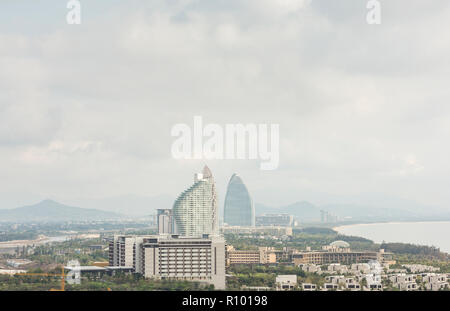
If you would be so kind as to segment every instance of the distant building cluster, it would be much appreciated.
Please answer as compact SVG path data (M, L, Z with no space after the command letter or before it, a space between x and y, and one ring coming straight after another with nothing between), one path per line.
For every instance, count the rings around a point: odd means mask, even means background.
M370 291L381 291L387 288L397 288L404 291L425 290L437 291L449 288L448 279L450 275L443 273L437 273L439 268L423 265L403 265L404 269L389 269L390 264L396 264L392 258L393 254L382 250L375 252L368 252L352 251L349 244L344 241L336 241L323 247L321 251L311 251L309 247L307 251L301 251L286 247L281 250L270 247L260 247L254 250L237 250L229 244L226 249L226 265L259 265L290 264L298 267L306 273L315 274L323 276L325 281L323 284L305 283L298 283L296 275L280 275L276 277L275 290L296 290L313 291L320 290L324 291L335 290L359 291L363 290ZM267 290L271 288L244 287L248 290Z
M260 247L256 250L235 250L233 246L228 245L226 254L227 260L227 265L240 264L268 264L284 262L285 263L290 263L296 266L304 266L307 272L319 272L314 268L328 264L334 269L339 269L341 264L365 263L376 260L385 263L392 263L392 253L385 252L381 249L379 252L363 251L351 251L350 247L346 241L336 241L324 247L322 251L301 251L291 248L286 247L281 250L277 250L272 247Z
M32 261L25 259L8 259L6 262L8 266L15 267L13 268L18 268L25 265L32 263Z
M450 274L442 273L437 273L439 268L423 265L403 265L406 269L399 272L395 269L389 269L389 261L380 262L376 260L371 260L364 263L355 263L346 265L342 263L333 263L326 265L321 265L310 263L305 263L297 265L305 272L324 276L324 284L302 283L297 283L297 275L280 275L276 277L276 290L292 290L315 291L319 290L324 291L381 291L387 288L396 288L403 291L412 291L421 290L436 291L449 289L449 282ZM407 271L414 271L414 273L407 273Z
M278 226L258 227L251 227L231 226L225 226L220 229L225 234L237 234L246 235L244 234L252 235L257 234L268 235L276 237L288 236L288 237L293 235L293 231L291 227Z
M290 227L294 226L294 218L292 215L286 214L262 214L264 215L257 216L256 219L256 225L259 226L273 226Z
M335 215L329 212L324 210L320 210L321 220L322 223L336 223L338 221L338 217Z
M414 291L421 290L436 291L449 289L449 274L441 273L405 274L388 274L383 271L378 269L379 265L377 262L373 262L360 265L354 264L349 267L345 266L345 275L331 274L329 272L336 272L328 265L328 270L322 271L319 266L311 265L303 265L302 268L305 272L321 274L326 274L324 284L304 283L298 283L297 279L297 275L280 275L276 277L276 281L275 290L284 290L323 291L384 291L388 286L389 283L391 287L404 291Z

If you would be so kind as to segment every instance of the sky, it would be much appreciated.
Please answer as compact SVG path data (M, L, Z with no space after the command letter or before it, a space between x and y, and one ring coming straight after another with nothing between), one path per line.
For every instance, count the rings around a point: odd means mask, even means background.
M369 25L366 21L366 0L128 0L81 0L82 23L68 26L66 0L1 0L0 5L0 208L12 208L50 198L69 204L128 195L151 197L166 195L174 198L193 183L193 175L208 163L218 185L219 197L223 200L229 178L236 172L243 178L256 202L277 206L305 200L320 204L349 200L370 204L373 198L395 198L450 211L450 165L450 85L450 2L446 0L381 0L381 25ZM280 162L277 170L261 171L259 160L175 160L171 154L171 128L178 123L193 125L193 116L202 116L204 123L227 124L267 123L280 125Z

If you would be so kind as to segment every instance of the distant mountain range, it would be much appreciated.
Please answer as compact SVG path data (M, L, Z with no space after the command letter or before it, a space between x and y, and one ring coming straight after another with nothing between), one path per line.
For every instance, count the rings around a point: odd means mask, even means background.
M69 206L50 200L44 200L37 204L33 205L20 207L12 209L0 209L0 221L5 222L62 222L60 221L107 220L118 219L122 217L121 215L116 213L94 209L88 209Z
M168 209L172 208L175 198L168 195L149 196L133 195L120 195L122 196L117 196L101 198L91 198L77 199L70 201L70 205L80 206L87 208L100 209L106 211L111 211L116 213L125 215L128 217L143 217L156 214L156 209Z
M82 208L62 204L52 200L44 200L37 204L10 209L0 209L0 222L52 222L94 220L115 220L127 217L143 217L155 214L157 208L172 208L173 198L168 196L146 197L132 195L111 198L88 200L78 200L70 202L71 204L86 207ZM445 212L426 207L398 201L390 204L383 202L374 202L377 207L353 203L347 204L342 203L332 204L316 205L306 201L300 201L291 204L278 207L274 207L256 203L255 205L256 215L275 213L283 213L293 215L301 223L317 223L321 221L321 210L325 211L338 218L339 222L369 222L404 221L450 220L450 212ZM223 215L223 203L220 203L220 215ZM102 209L95 208L97 206Z

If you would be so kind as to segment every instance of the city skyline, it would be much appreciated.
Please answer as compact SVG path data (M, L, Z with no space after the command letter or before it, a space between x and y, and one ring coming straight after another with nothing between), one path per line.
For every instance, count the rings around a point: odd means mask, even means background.
M27 301L37 306L39 297L57 298L52 292L69 292L83 296L105 291L96 301L102 305L141 302L171 310L251 310L306 305L305 299L326 309L340 305L359 305L353 294L399 296L393 301L404 306L422 299L425 292L450 292L450 143L450 35L450 0L89 0L2 0L0 6L0 291L9 300L35 292ZM402 300L405 291L418 293Z

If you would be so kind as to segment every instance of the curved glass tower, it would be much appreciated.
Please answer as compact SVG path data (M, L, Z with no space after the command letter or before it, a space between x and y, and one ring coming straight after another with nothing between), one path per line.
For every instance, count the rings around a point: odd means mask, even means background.
M231 226L255 226L255 212L254 205L247 188L240 177L234 173L229 182L225 199L224 212L224 223Z
M214 179L211 172L206 165L203 172L195 175L195 182L190 188L186 190L178 197L173 206L173 214L176 231L180 235L193 237L208 234L214 235L218 234L218 228L217 197Z

